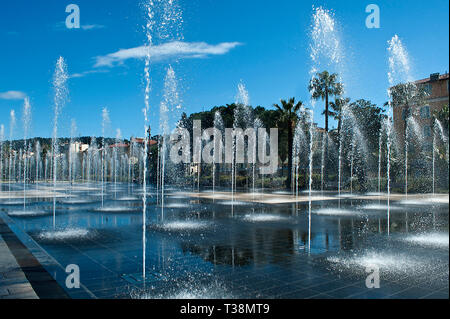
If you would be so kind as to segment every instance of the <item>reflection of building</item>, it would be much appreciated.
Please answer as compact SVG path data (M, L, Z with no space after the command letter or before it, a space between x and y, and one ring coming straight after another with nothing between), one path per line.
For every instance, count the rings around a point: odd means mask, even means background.
M447 73L440 76L438 72L434 74L431 74L429 78L416 81L415 84L423 87L429 96L428 96L424 105L415 105L411 106L411 110L407 110L406 106L394 108L393 112L394 118L394 126L395 130L402 141L404 137L405 121L408 113L411 114L416 123L420 126L421 133L426 140L431 141L432 139L432 129L433 125L432 120L433 113L441 110L444 105L448 105L449 101L449 74Z

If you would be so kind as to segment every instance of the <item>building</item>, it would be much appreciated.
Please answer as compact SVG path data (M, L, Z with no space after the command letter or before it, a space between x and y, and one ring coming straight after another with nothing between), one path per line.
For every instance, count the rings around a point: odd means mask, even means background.
M127 143L118 143L107 146L111 149L115 149L115 150L124 152L124 153L129 151L129 146L131 146Z
M415 84L424 88L428 95L428 96L424 105L417 105L409 106L413 109L408 111L406 106L395 107L393 111L394 128L400 138L400 140L403 144L404 139L405 125L405 120L408 113L411 115L420 128L420 133L428 143L424 145L431 146L433 126L433 114L441 110L444 105L448 105L449 101L449 74L447 73L441 75L438 73L434 73L428 78L420 80L414 82Z
M140 145L144 145L145 141L145 139L143 138L138 138L132 137L131 139L131 143L134 143ZM151 146L156 145L158 142L155 140L150 139L148 142L148 145Z
M86 152L89 148L89 146L88 144L84 144L80 142L75 142L71 144L70 145L70 152L75 153L82 153Z

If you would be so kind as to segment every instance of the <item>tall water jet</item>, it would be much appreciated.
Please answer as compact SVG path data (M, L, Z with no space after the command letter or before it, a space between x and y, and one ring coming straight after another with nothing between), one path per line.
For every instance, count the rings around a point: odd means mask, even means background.
M216 176L216 167L218 163L218 159L222 157L222 156L221 152L219 155L218 150L220 149L221 151L221 146L222 140L217 139L217 136L214 137L214 159L212 167L213 173L213 194L215 194ZM222 137L224 133L224 125L222 117L219 111L215 111L214 124L214 128L216 129L218 133L220 132Z
M2 123L0 126L0 182L4 181L3 180L4 175L3 174L4 165L3 164L3 152L4 134L4 126Z
M143 234L142 238L143 250L143 278L145 283L146 273L146 205L147 190L146 187L147 159L148 145L149 141L147 136L150 132L148 117L150 109L150 88L151 84L150 71L150 64L151 58L150 53L150 49L152 45L152 35L154 23L153 1L151 0L144 4L146 19L145 31L146 39L146 44L147 48L146 51L144 72L145 82L145 94L143 114L144 114L144 165L143 188L143 217L142 226Z
M308 224L309 222L308 229L308 244L309 252L311 252L311 217L312 209L312 192L313 170L313 148L314 126L314 114L312 110L310 110L310 123L309 132L310 136L309 147L309 213Z
M35 177L36 189L40 188L39 187L40 175L41 157L40 152L41 154L41 149L40 142L38 141L36 141L35 148L35 155L36 153L35 160Z
M297 199L298 198L299 190L299 167L301 162L300 157L303 152L305 148L304 142L306 139L305 135L302 121L298 121L294 132L293 145L293 157L292 161L293 165L293 175L291 175L295 177L294 183L294 187L293 191Z
M54 98L54 108L53 131L52 144L53 178L53 226L55 229L56 223L56 194L57 172L57 158L59 150L58 143L58 121L60 113L62 109L66 102L66 99L68 94L68 90L66 85L68 78L67 66L63 57L59 57L56 63L56 66L53 78Z
M69 176L69 182L72 186L73 185L74 179L74 163L75 149L73 149L74 145L74 139L77 131L76 122L73 118L71 124L70 138L69 149Z
M24 159L23 186L23 205L24 211L26 208L26 189L27 169L28 147L27 139L28 139L29 128L31 119L31 108L30 103L28 97L24 99L23 114L23 118L24 140Z
M135 143L132 137L132 139L130 142L130 146L128 158L128 193L131 194L132 180L133 182L132 175L132 167L133 163L132 162L134 158L134 145Z
M325 146L327 142L328 144L328 135L326 132L323 134L321 146L322 144L321 151L321 192L323 196L324 186L324 180L325 162Z
M12 174L14 171L13 169L12 171L14 153L13 150L13 142L14 130L16 122L15 110L11 110L10 113L10 125L9 130L10 128L9 137L9 157L8 178L9 200L11 197L11 188Z
M437 132L436 131L437 128L436 121L433 126L433 133L432 152L432 194L435 195L435 162L436 144L436 136Z
M246 129L249 123L251 122L250 117L250 101L248 92L245 86L242 81L238 85L238 90L235 101L236 107L234 111L233 125L232 148L232 179L231 177L232 202L234 205L234 199L236 191L237 185L237 165L236 161L237 141L239 139L243 139L242 130L237 129ZM233 204L232 207L233 210Z
M116 132L116 137L115 144L116 144L113 150L113 154L114 172L114 189L115 199L117 196L117 182L119 172L118 171L119 161L118 156L119 156L118 152L120 145L120 144L122 141L122 134L120 129L117 129Z
M392 86L399 83L408 83L413 81L411 74L410 61L408 53L398 35L394 35L388 42L388 55L389 53L388 61L389 65L388 80L390 85Z
M180 100L178 93L176 75L171 65L167 69L164 81L164 89L163 98L160 105L160 131L162 138L160 153L160 176L161 180L160 183L161 195L162 217L164 216L165 185L165 181L167 165L167 152L168 146L167 139L170 133L169 113L174 113L181 108ZM198 189L200 182L200 167L201 163L199 161L198 166ZM196 143L201 143L201 137L199 141L194 141L194 149L197 149L195 142Z
M391 190L390 183L390 170L391 166L390 164L391 154L391 150L392 136L391 138L392 130L392 119L393 118L389 117L386 119L387 139L387 207L388 205L387 214L387 230L388 236L390 233L390 194Z
M339 82L343 83L342 77L345 72L344 50L343 50L339 24L335 18L333 12L322 7L313 7L312 21L309 35L310 39L309 52L310 50L311 67L309 72L311 80L319 71L327 70L339 73ZM328 174L327 169L329 140L328 131L323 134L321 161L321 191L323 192L324 186L328 181L324 179ZM313 86L311 92L311 103L314 108L316 101L313 97L317 95Z
M379 139L378 162L378 188L377 190L380 195L381 193L381 169L382 151L382 144L383 128L383 124L380 129L379 135Z
M17 179L19 183L22 178L22 171L23 155L23 150L21 147L19 150L18 163L19 167L18 165L17 178Z
M346 123L346 118L348 110L348 108L346 104L342 106L341 115L341 122L342 120L341 128L339 136L338 167L338 188L339 204L339 208L340 206L341 189L342 173L342 154L343 148L344 128Z
M436 129L439 133L440 137L442 141L445 145L446 149L446 157L447 165L449 165L450 163L450 156L449 147L448 136L445 135L444 129L441 122L437 119L435 119L435 125Z
M108 109L105 106L102 110L102 141L101 162L101 203L103 209L104 204L105 172L106 167L105 163L105 158L107 150L107 145L106 147L105 139L106 129L110 122L109 113Z
M355 150L355 146L354 141L352 138L351 151L350 169L350 193L352 196L353 192L353 180L354 168Z
M203 144L203 142L201 136L197 136L194 141L194 146L197 150L198 160L197 163L197 191L199 194L200 190L200 182L202 167L201 156L201 152Z
M310 33L310 57L312 62L312 66L310 70L310 75L311 77L322 69L327 69L331 66L337 68L342 67L341 63L343 62L343 56L341 44L341 37L339 33L337 21L336 21L332 12L321 7L313 7L312 23Z
M413 86L411 72L410 63L408 53L398 35L394 35L388 42L388 60L389 66L388 79L390 87L389 92L389 101L391 101L392 95L391 88L400 83L407 83L408 86ZM405 166L404 164L405 180L405 194L407 197L408 189L408 131L409 133L408 124L408 116L405 120L404 152ZM393 118L392 104L389 102L389 117Z
M254 196L256 191L255 186L256 188L256 177L257 149L257 143L256 139L254 140L252 151L252 160L253 158L252 165L252 192L254 198ZM259 129L263 127L263 125L260 119L256 118L254 122L254 127L255 137L257 136Z

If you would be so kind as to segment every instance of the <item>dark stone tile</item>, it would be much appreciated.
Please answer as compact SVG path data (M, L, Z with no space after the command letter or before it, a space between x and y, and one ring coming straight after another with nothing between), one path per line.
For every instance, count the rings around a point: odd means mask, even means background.
M428 289L416 287L412 287L407 289L400 292L394 294L390 296L390 298L395 299L415 299L422 298L432 293L433 293L433 291Z
M331 291L327 291L326 293L334 298L341 299L347 298L354 295L363 293L368 289L366 288L364 289L359 287L353 286L347 286L342 288L341 288Z
M306 299L319 294L320 293L316 291L311 289L302 289L296 291L283 293L277 296L280 298L285 299Z

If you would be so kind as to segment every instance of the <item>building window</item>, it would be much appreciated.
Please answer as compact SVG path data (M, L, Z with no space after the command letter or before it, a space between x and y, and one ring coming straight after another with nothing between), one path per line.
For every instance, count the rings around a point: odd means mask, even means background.
M428 126L424 126L423 131L424 137L431 137L432 134L431 133L432 129L431 131L431 126L427 125Z
M421 107L420 114L422 119L429 119L431 116L430 110L430 106L428 105Z
M427 83L423 85L423 88L425 92L429 95L432 95L432 85L429 83Z

